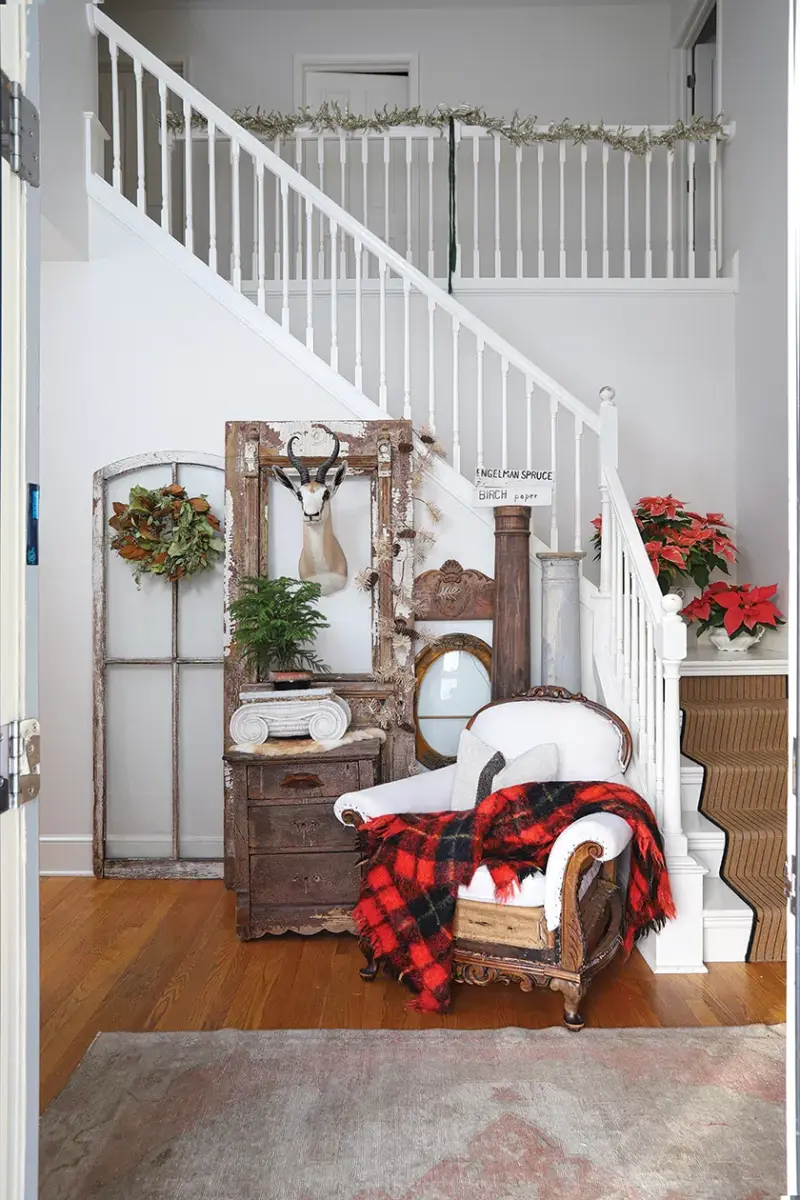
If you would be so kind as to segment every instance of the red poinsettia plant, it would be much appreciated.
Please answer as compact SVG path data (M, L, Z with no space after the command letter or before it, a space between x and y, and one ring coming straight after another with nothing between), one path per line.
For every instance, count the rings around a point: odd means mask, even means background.
M737 548L725 531L729 527L721 513L708 513L704 516L684 508L682 501L669 495L642 497L632 511L661 590L664 595L683 578L691 579L700 589L707 589L711 573L715 570L728 574L728 566L736 560ZM599 555L602 539L602 519L599 515L593 522L596 531L592 539Z
M777 608L772 598L777 593L777 585L758 587L747 584L735 586L722 582L714 582L702 594L684 607L682 614L688 622L699 622L698 636L710 628L724 628L731 640L742 634L754 634L767 627L774 628L785 623L783 615Z

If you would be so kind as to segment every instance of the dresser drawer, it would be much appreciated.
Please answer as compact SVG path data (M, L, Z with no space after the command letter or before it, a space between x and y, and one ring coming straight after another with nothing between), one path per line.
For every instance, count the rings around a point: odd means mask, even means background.
M356 837L354 829L343 826L336 818L330 802L323 804L250 805L248 815L250 853L283 851L288 850L317 850L352 851L356 849Z
M290 765L269 764L257 767L248 767L247 789L249 801L272 800L290 804L326 797L338 798L341 794L360 789L359 764L357 760L324 763L312 762L307 766L294 763Z
M255 854L250 855L250 904L255 905L331 904L353 906L357 900L360 880L359 857L358 853L311 853Z

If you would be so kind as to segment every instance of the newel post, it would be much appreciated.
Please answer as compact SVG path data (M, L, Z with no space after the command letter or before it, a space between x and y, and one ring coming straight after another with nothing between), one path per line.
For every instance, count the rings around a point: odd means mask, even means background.
M660 653L663 665L664 710L663 714L664 774L664 791L662 821L662 829L668 854L687 855L688 843L682 829L681 802L680 754L681 722L679 684L680 663L686 657L687 643L686 625L678 614L682 603L680 597L670 594L662 598L663 619L660 628Z
M611 509L609 493L606 477L606 467L616 469L618 464L618 428L617 409L615 403L615 390L608 385L600 389L600 425L599 448L601 508L601 567L600 592L602 596L609 597L611 590Z
M509 505L495 507L495 609L492 653L491 692L493 700L508 698L528 691L531 685L530 507Z

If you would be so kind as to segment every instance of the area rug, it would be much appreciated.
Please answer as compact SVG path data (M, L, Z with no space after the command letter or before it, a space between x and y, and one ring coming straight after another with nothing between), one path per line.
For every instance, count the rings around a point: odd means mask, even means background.
M480 1031L280 1031L98 1035L72 1079L43 1116L40 1200L557 1200L771 1200L783 1192L784 1027L752 1026L690 1030Z
M784 961L786 957L786 905L783 876L786 851L788 741L787 722L787 685L786 676L685 677L681 682L681 704L684 711L683 751L705 768L700 811L726 832L726 846L720 874L752 908L755 917L747 961Z

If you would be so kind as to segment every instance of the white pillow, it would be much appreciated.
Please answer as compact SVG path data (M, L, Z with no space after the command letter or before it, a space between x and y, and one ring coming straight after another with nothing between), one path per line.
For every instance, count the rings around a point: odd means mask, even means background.
M465 729L461 732L457 754L456 769L450 806L452 811L466 811L473 808L495 789L493 782L495 776L505 765L505 758L500 752L489 746L469 730Z
M545 743L532 747L511 761L495 775L492 786L492 791L533 782L549 782L557 779L559 767L558 746L554 743Z

